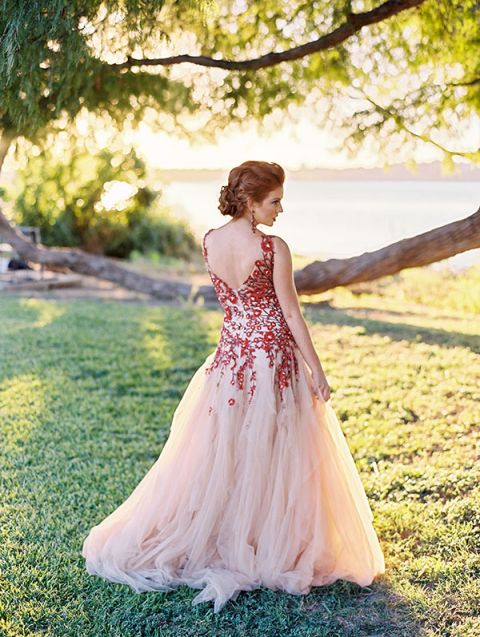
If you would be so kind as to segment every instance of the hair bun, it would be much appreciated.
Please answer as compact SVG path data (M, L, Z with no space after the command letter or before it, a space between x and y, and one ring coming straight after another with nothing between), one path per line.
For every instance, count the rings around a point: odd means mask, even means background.
M220 190L219 204L218 208L223 215L227 215L236 216L236 212L238 208L239 201L236 200L234 193L228 184L222 186Z
M227 185L223 185L220 190L219 204L218 208L222 214L238 218L244 214L249 198L257 202L261 202L269 192L282 185L286 176L282 167L277 163L251 160L243 163L230 171Z

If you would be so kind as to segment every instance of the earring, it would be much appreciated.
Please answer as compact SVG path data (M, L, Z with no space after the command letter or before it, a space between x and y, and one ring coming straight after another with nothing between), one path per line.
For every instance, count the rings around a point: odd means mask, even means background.
M256 226L256 220L254 216L254 212L252 209L251 214L251 228L253 233L257 232L256 231L255 224Z

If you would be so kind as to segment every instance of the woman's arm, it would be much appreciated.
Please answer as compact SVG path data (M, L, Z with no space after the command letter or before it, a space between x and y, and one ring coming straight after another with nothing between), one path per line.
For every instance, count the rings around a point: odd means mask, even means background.
M314 347L308 327L303 317L294 283L292 257L287 243L278 236L273 236L274 252L273 283L278 300L286 321L291 331L303 357L311 370L315 393L319 398L318 391L322 394L324 400L328 400L330 396L330 390L320 361Z

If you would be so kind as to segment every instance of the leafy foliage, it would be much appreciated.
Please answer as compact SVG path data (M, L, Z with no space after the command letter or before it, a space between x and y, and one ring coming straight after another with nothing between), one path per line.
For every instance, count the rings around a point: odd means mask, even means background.
M478 120L480 105L479 9L477 0L426 0L419 6L361 30L339 45L298 60L255 71L227 71L188 65L173 66L139 65L120 68L115 65L133 59L147 60L177 53L202 54L212 58L243 60L271 52L286 50L317 39L347 23L352 13L366 12L381 5L373 0L324 0L287 2L231 0L221 3L189 0L140 2L90 0L82 2L66 0L19 2L3 0L0 16L0 128L16 130L19 134L33 137L48 124L63 125L83 109L105 113L116 125L134 124L149 112L160 126L173 125L179 133L212 138L227 124L251 121L276 126L287 118L296 119L302 104L313 108L315 121L344 133L339 145L355 152L362 143L385 153L431 141L449 158L462 154L472 161L480 161L479 141L467 133ZM201 122L193 134L182 116L196 112Z
M128 257L132 251L147 253L153 251L166 255L189 259L197 246L195 237L185 222L176 220L159 201L160 192L154 191L146 184L146 166L132 148L112 147L95 148L92 138L74 137L72 129L69 135L62 133L58 136L56 145L46 146L43 150L30 144L24 145L23 151L27 159L17 175L16 190L11 192L16 224L39 226L44 245L78 247L88 252L118 257Z
M0 62L0 128L13 129L21 135L35 139L49 123L62 128L83 109L100 112L118 126L139 121L149 107L174 117L183 112L191 111L192 100L189 89L180 81L170 80L163 75L138 72L121 75L103 59L113 42L124 43L128 48L142 46L148 39L161 40L166 37L160 17L164 4L163 0L136 2L118 0L108 3L108 11L102 1L80 2L66 0L19 2L3 0L0 16L1 49Z

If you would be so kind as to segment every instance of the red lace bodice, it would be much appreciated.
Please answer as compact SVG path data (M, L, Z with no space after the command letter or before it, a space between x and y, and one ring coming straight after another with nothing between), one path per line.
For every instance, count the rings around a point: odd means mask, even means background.
M274 253L272 235L263 235L261 241L263 257L256 260L253 270L239 288L232 288L212 271L209 265L205 240L211 229L203 237L203 256L218 299L224 311L224 319L219 342L212 362L206 369L206 374L221 365L221 377L227 369L231 372L231 383L238 391L248 387L249 402L256 390L256 372L254 362L260 351L267 356L270 367L275 367L275 383L279 390L280 399L283 400L283 391L298 375L297 345L282 312L273 284L273 273ZM235 405L235 396L229 399L229 405Z

